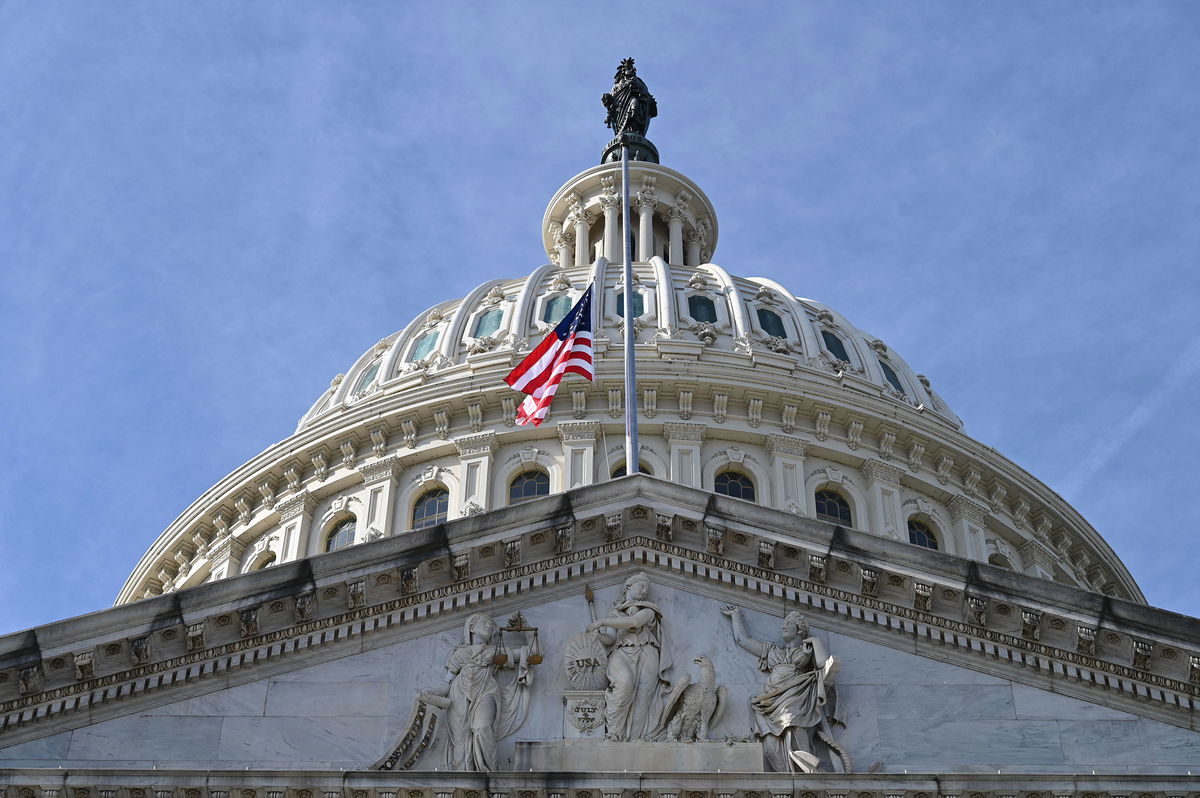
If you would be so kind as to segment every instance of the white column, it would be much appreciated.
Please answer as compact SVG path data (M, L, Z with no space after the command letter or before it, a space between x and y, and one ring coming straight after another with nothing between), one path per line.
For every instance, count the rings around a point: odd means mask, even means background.
M563 489L567 490L591 484L595 481L595 449L599 425L594 421L576 421L572 422L559 422L558 431L562 443L564 459Z
M775 501L778 508L799 515L813 517L805 488L805 471L804 467L807 444L803 440L781 435L767 435L766 447L770 456L775 488Z
M704 425L687 423L667 422L664 426L664 434L669 443L670 471L668 479L677 484L697 488L701 487L701 449L704 438L705 429Z
M900 481L904 470L879 460L867 460L860 468L866 482L871 523L868 529L872 532L896 540L907 540L907 529L901 535L901 527L903 523L900 490Z
M497 447L495 432L487 433L459 438L454 441L460 457L460 467L459 474L462 487L461 508L463 516L491 509L491 469L494 453Z
M573 249L574 235L571 231L563 229L561 225L555 224L554 235L554 244L558 257L557 265L561 268L567 268L574 264L574 256Z
M989 512L988 508L962 496L955 496L947 504L953 526L950 532L960 543L955 553L966 558L981 562L987 562L986 537L986 522Z
M654 201L643 197L638 197L635 202L639 215L638 249L637 258L639 262L648 262L653 255L653 214L655 205Z
M686 265L693 267L701 265L701 236L697 230L693 229L686 232L684 237L686 244Z
M621 232L621 225L619 217L620 203L620 198L616 196L602 195L599 200L602 208L604 229L603 234L603 255L609 262L616 263L623 262L623 248L620 236Z
M398 482L399 458L394 455L364 466L359 469L364 478L363 513L364 517L359 520L358 540L363 541L394 535L393 523L395 496Z
M667 217L669 233L669 255L668 262L673 265L684 265L682 229L684 218L682 212L677 208L672 207L669 211Z
M281 541L279 561L286 562L304 558L310 554L308 547L313 512L317 504L316 498L306 491L301 492L277 505L280 516Z

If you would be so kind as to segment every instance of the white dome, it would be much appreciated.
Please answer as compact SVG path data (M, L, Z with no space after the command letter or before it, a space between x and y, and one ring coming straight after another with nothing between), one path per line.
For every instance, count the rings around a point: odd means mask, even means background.
M644 310L635 320L642 466L653 476L712 491L720 474L738 476L760 504L898 539L919 541L951 554L1145 603L1132 577L1097 533L1054 492L992 450L963 434L960 418L898 354L826 305L799 297L770 279L737 277L710 261L717 234L716 215L707 197L683 175L656 164L630 165L636 217L634 282ZM606 163L575 176L554 195L542 223L549 262L523 278L487 281L461 299L439 303L369 350L304 415L294 435L265 451L212 488L177 519L144 555L118 597L119 603L326 551L327 547L405 533L414 523L414 507L431 490L442 490L445 520L504 507L520 474L541 473L540 493L556 493L609 478L623 463L621 268L604 257L617 247L619 166ZM595 285L596 381L567 378L544 426L530 429L513 425L520 397L501 380L594 280ZM838 496L842 516L822 502Z

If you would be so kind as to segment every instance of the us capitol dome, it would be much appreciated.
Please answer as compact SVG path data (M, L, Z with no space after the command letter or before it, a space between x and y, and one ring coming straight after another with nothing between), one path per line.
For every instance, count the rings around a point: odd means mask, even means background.
M715 261L720 228L716 208L704 191L684 174L660 164L653 144L639 136L630 170L633 286L622 285L621 174L615 139L597 165L569 179L551 196L540 226L547 261L523 276L489 279L462 297L438 303L368 349L318 397L290 437L270 447L213 486L164 531L137 564L116 600L121 604L522 503L623 477L628 469L623 448L622 307L626 289L634 293L640 470L644 475L1004 569L1144 604L1146 600L1126 568L1096 531L1052 489L964 431L963 423L924 376L881 338L860 329L838 310L769 279L741 276ZM596 381L567 377L545 424L537 428L516 426L513 415L521 397L501 380L559 320L594 281Z

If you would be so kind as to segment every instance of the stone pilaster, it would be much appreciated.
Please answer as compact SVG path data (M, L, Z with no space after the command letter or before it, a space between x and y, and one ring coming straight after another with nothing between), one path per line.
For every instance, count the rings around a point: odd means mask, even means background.
M276 507L280 514L280 525L282 536L279 561L288 562L305 557L310 553L308 549L311 530L312 514L317 504L316 498L307 491L301 491L285 501L278 503Z
M577 421L558 423L558 433L562 443L564 459L564 489L568 490L590 484L594 481L595 449L599 426L596 421Z
M360 519L360 539L371 539L392 534L394 520L393 515L398 483L399 457L391 456L363 466L359 469L364 481L364 519Z
M678 484L692 487L701 488L701 447L704 439L705 427L700 424L669 422L664 425L664 434L669 444L670 470L669 479Z
M775 486L775 500L779 508L800 515L813 517L813 511L805 487L805 459L807 443L802 440L782 435L765 435L765 446L769 455Z
M866 482L868 509L871 521L869 530L877 534L896 540L907 540L907 532L904 528L900 491L900 487L903 470L881 460L869 459L859 468Z
M987 507L962 496L955 496L947 504L953 526L952 534L964 544L964 550L956 553L967 558L985 563L987 558L985 528L989 512Z
M462 485L461 508L463 515L491 509L491 489L493 457L497 448L496 435L492 431L480 434L458 438L454 440L460 459L459 473Z

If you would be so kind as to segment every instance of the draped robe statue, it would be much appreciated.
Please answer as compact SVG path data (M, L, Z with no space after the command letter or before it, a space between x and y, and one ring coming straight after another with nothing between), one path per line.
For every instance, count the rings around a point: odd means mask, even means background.
M650 120L657 115L657 107L655 99L649 92L644 81L637 76L632 57L622 61L617 70L611 91L602 95L602 101L607 110L606 125L618 136L623 133L630 133L645 136Z

